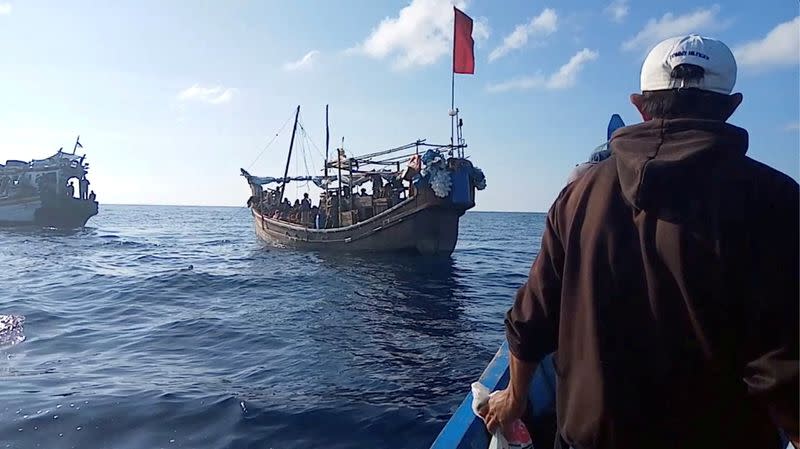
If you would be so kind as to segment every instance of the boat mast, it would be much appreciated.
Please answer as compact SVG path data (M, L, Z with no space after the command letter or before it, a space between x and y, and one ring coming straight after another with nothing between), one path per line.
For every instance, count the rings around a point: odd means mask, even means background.
M281 204L284 196L285 187L287 183L288 170L289 168L295 136L297 128L300 108L300 105L298 105L296 111L295 120L288 154L283 180L281 187L280 195L278 199L278 204Z
M337 205L337 225L341 227L341 217L343 196L342 189L342 158L344 155L344 137L342 137L342 143L341 147L337 151L338 182Z
M326 144L325 163L325 167L324 174L327 183L328 172L329 152L329 128L328 109L328 105L326 105Z
M348 159L349 181L348 179L349 191L348 212L349 211L353 210L353 197L354 199L353 190L353 173L352 169L353 161Z

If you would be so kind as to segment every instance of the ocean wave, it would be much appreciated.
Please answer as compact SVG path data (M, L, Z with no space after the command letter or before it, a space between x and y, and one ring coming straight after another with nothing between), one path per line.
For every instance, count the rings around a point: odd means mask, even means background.
M1 353L0 434L10 447L58 447L103 448L186 447L205 449L252 447L427 447L490 359L503 337L502 318L529 270L537 242L537 216L469 213L463 217L459 247L450 259L438 260L392 255L315 253L265 247L255 238L250 218L231 209L105 206L90 231L63 235L30 232L4 234L5 283L0 310L26 320L25 326L0 324L0 335L29 339Z

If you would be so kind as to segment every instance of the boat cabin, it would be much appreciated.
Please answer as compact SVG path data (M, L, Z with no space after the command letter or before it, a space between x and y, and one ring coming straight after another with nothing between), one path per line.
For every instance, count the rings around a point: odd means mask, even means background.
M88 189L89 183L87 178L88 164L83 162L84 156L64 153L60 151L49 158L27 162L16 160L9 160L4 164L0 164L0 199L7 198L18 198L38 196L75 196L74 185L79 184L80 199L88 199L90 195Z

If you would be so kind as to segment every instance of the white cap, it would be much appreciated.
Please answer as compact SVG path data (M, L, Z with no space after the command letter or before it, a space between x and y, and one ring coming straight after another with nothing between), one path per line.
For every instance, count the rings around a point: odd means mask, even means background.
M737 66L732 52L725 44L717 40L695 35L671 38L661 42L650 51L643 64L641 74L641 91L647 91L694 87L703 90L725 94L731 94L735 83L737 72ZM687 82L671 78L672 69L681 64L690 64L702 67L705 73L703 79L696 82Z

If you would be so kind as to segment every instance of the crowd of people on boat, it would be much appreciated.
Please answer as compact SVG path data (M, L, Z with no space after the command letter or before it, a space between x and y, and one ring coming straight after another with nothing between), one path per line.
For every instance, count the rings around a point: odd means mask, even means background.
M269 218L281 220L308 227L320 229L335 227L352 224L365 220L397 204L411 194L399 177L384 184L379 176L375 176L372 180L372 193L368 192L366 188L362 187L356 192L351 192L350 186L344 186L340 189L330 189L320 195L319 205L313 205L308 193L304 193L302 199L296 199L293 204L288 198L284 197L280 189L262 191L261 198L251 197L247 202L248 207L255 206L258 211ZM349 222L344 222L338 214L343 212L349 214Z
M286 197L281 198L282 194L281 190L266 190L257 206L261 213L271 218L284 220L296 223L301 223L309 220L304 220L303 217L316 215L319 209L318 206L313 206L308 193L304 193L302 200L297 198L293 203ZM252 205L253 197L248 203L248 207Z

